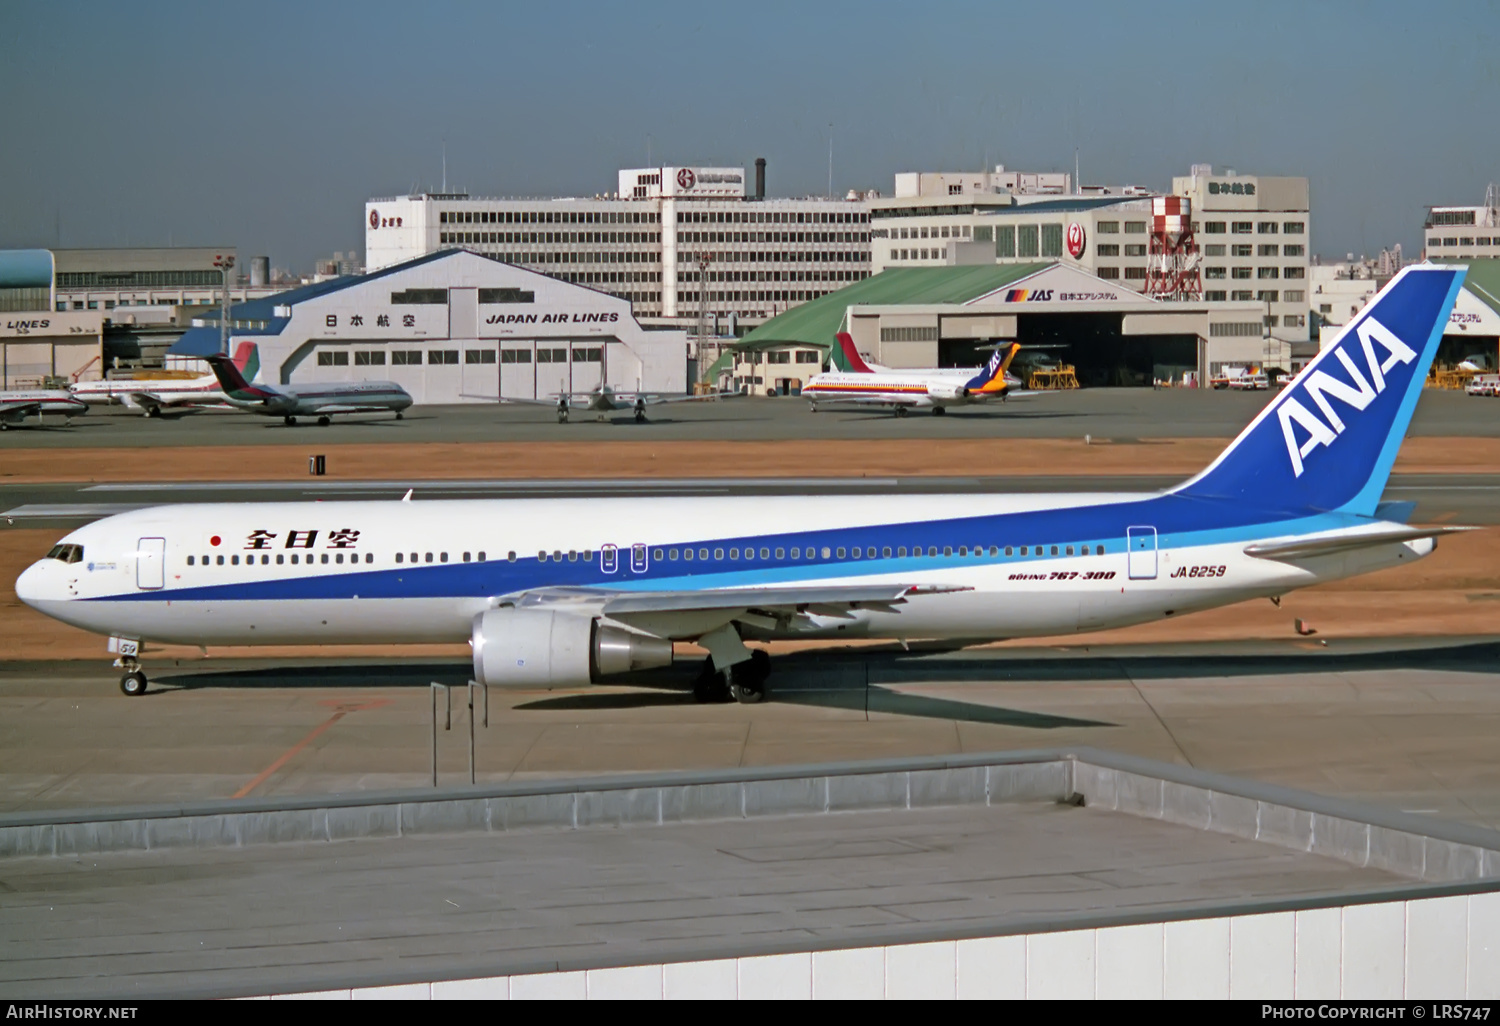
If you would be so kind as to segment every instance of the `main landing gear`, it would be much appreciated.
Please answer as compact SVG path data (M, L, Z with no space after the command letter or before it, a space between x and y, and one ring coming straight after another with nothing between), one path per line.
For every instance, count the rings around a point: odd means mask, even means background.
M644 402L637 402L634 407L634 419L636 423L643 423L647 421L646 412L646 408Z
M946 408L940 405L932 407L934 416L943 416L946 412Z
M768 692L767 681L771 671L771 660L764 650L750 650L750 659L716 671L712 656L708 657L694 682L693 695L699 703L719 703L733 700L741 704L754 704L764 700Z
M284 417L284 424L288 426L295 426L297 423L297 417L288 415Z
M133 697L141 695L146 692L149 683L146 675L139 667L137 660L133 657L123 657L115 663L126 670L120 680L120 688L125 695Z
M894 416L899 419L904 418L908 415L908 409L904 406L896 406L894 409Z
M569 419L569 409L566 403L559 403L557 410L557 419L558 423L567 423Z
M318 426L328 426L331 422L331 418L327 416L319 416L317 420Z

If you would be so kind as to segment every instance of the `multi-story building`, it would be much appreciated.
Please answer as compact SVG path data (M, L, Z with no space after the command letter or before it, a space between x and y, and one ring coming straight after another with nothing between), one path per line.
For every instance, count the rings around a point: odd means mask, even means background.
M1172 193L1190 199L1195 230L1201 253L1203 297L1208 302L1258 301L1266 305L1265 321L1272 337L1290 340L1308 339L1308 289L1310 196L1307 178L1237 175L1232 169L1216 175L1209 164L1193 166L1189 176L1173 178Z
M1500 257L1500 183L1492 183L1487 189L1483 206L1430 206L1424 226L1425 255L1431 259L1463 259Z
M172 247L156 248L57 249L51 251L54 265L54 291L50 308L58 312L77 310L111 310L117 307L218 305L222 298L224 271L214 263L222 257L236 258L235 247ZM236 263L229 275L230 301L243 301L273 294L280 289L269 282L269 261L264 257L255 257L248 268Z
M994 173L923 173L899 176L896 196L872 201L872 269L969 263L1021 263L1042 259L1058 260L1140 291L1146 286L1154 194L1139 186L1085 186L1074 190L1069 174L1003 172L1001 167ZM1205 302L1214 303L1263 302L1265 324L1276 339L1307 339L1309 198L1307 179L1212 173L1210 165L1194 165L1191 175L1174 178L1171 194L1188 199Z
M429 193L369 200L365 209L366 264L371 272L442 249L466 249L630 300L639 317L688 324L707 319L709 330L738 322L759 323L789 308L870 276L869 210L865 198L765 198L763 164L758 162L756 192L747 193L743 168L671 167L620 170L616 193L590 198L488 199L461 193Z

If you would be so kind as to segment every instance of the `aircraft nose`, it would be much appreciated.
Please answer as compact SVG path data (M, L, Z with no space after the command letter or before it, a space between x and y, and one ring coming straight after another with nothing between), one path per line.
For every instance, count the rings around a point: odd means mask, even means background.
M16 595L21 601L29 606L35 607L37 603L47 598L47 568L39 562L33 564L21 573L16 581L15 588Z

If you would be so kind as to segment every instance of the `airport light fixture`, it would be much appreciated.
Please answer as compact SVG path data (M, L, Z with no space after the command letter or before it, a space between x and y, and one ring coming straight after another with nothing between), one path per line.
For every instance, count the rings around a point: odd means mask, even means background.
M217 254L213 261L213 267L221 270L222 276L221 309L221 332L220 355L227 355L228 351L229 323L229 309L230 305L229 290L229 273L235 264L235 256L228 254Z

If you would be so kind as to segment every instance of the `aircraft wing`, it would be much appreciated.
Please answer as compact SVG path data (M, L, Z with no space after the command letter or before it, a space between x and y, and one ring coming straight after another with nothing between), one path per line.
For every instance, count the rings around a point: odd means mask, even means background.
M391 407L375 405L345 404L318 405L313 411L313 415L346 414L372 412L391 412Z
M619 591L591 588L542 589L501 598L500 604L530 607L544 606L583 605L615 621L661 637L692 639L733 621L760 627L812 625L811 616L851 618L854 611L865 609L895 613L910 597L973 590L966 586L892 584L888 585L844 585L762 588L710 589L695 591Z
M1286 561L1341 553L1380 545L1431 538L1480 529L1467 526L1442 526L1414 527L1394 525L1357 533L1337 533L1315 534L1285 541L1256 542L1245 547L1244 554L1257 558Z
M743 393L736 391L730 392L716 392L696 395L694 394L666 395L650 393L614 393L623 401L634 403L637 399L648 405L721 399L726 398L742 397Z
M535 405L555 408L558 404L556 399L537 399L469 394L461 393L462 398L483 400L505 404Z
M13 417L18 416L24 416L39 411L42 405L39 401L31 400L13 400L0 402L0 415Z
M187 398L168 400L164 400L155 394L148 392L131 392L128 397L135 403L149 410L181 410L185 412L192 412L216 404L213 400L203 400L195 398ZM226 408L223 403L218 403L219 408Z
M857 395L820 397L804 396L816 404L849 404L886 407L893 406L916 406L930 397L925 393L910 396L894 394L872 395Z

